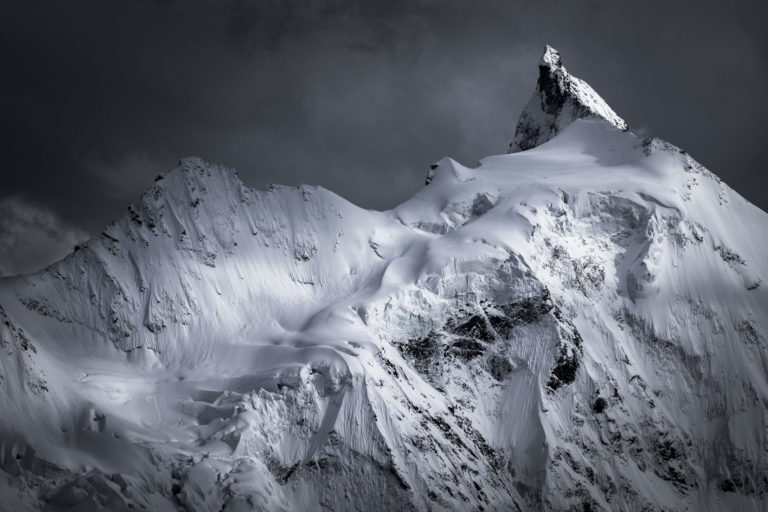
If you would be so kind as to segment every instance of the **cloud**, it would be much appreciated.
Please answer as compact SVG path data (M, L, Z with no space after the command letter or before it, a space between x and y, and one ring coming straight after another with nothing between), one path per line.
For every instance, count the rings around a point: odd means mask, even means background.
M113 197L123 198L127 195L137 195L143 191L149 186L156 175L167 170L157 163L144 150L126 152L113 159L107 160L92 155L86 158L83 165L86 173L102 184L105 192Z
M88 234L74 226L69 225L60 219L51 211L33 204L19 197L0 198L0 277L34 272L62 258L71 252L76 244L88 238Z

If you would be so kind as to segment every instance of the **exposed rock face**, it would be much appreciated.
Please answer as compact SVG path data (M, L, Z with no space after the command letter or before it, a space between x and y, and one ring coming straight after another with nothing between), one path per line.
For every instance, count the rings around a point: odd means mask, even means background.
M539 65L539 76L536 90L519 118L514 139L509 148L509 153L527 150L538 146L551 139L577 119L603 119L620 130L628 130L626 122L616 114L592 88L589 84L568 73L563 65L558 51L547 45Z

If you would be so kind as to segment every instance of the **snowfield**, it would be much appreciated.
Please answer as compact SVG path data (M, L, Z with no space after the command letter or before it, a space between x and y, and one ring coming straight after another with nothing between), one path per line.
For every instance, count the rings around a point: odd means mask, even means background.
M175 510L766 510L768 501L768 215L745 200L685 152L659 139L639 139L587 84L567 73L554 49L548 47L539 67L539 86L521 117L510 154L486 158L474 169L445 158L430 171L428 185L390 212L367 211L318 186L247 188L233 170L195 158L182 159L180 167L159 177L129 212L63 260L38 273L0 281L0 510Z

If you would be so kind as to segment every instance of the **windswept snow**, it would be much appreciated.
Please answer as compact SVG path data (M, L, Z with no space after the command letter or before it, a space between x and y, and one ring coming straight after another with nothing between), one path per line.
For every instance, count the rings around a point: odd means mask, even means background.
M400 206L385 212L366 211L317 186L247 188L232 170L191 157L158 179L126 214L64 260L37 274L0 280L0 506L15 510L370 510L561 510L764 510L768 504L768 258L768 218L680 149L657 139L638 139L589 86L566 73L555 50L548 47L541 67L567 93L552 125L549 120L513 154L488 157L474 170L446 157L431 171L429 184ZM535 121L529 104L517 129L532 135Z

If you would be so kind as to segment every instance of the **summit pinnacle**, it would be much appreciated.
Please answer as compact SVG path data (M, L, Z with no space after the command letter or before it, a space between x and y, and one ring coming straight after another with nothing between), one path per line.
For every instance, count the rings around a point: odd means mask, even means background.
M539 63L539 76L536 89L519 118L514 139L509 148L509 153L527 150L538 146L551 139L575 120L586 118L601 118L620 130L627 130L628 126L586 82L568 73L562 62L559 52L548 44Z

